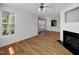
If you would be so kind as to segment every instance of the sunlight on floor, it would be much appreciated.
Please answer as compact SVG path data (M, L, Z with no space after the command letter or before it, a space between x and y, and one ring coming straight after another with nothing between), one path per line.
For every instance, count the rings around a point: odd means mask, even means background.
M11 47L9 47L9 51L10 55L13 55L15 53L13 48Z

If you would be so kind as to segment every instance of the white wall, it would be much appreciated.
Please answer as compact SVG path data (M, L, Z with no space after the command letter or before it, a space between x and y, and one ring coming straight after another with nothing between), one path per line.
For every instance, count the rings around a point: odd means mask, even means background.
M29 14L26 12L20 11L22 10L12 8L10 7L6 7L2 6L1 10L3 8L5 10L9 11L13 11L15 14L15 32L17 32L13 35L6 36L0 37L0 47L10 44L15 42L20 41L24 39L26 39L37 35L38 33L38 18L36 16Z
M66 12L73 9L77 7L79 7L79 4L73 4L63 10L61 11L60 18L60 26L61 24L60 29L60 40L63 41L63 30L69 31L77 33L79 33L79 22L77 22L65 23L65 12ZM72 17L74 21L76 19ZM77 15L77 13L73 13L76 15Z
M46 30L51 31L52 29L51 24L51 20L52 19L48 18L46 20Z

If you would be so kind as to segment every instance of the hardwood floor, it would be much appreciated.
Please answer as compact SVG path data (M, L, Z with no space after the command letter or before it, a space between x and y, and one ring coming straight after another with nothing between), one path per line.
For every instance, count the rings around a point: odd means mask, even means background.
M59 38L59 33L57 32L52 32L47 31L43 32L39 35L35 37L31 38L18 42L15 43L4 47L0 48L0 54L3 55L7 55L11 54L16 55L71 55L71 53L59 43L57 41Z

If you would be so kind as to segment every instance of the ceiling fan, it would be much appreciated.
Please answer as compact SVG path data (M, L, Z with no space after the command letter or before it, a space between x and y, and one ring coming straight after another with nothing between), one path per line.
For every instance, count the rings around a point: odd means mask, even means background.
M44 3L40 3L39 9L38 9L40 13L41 11L44 12L47 10L45 9L49 7L47 6L51 4Z

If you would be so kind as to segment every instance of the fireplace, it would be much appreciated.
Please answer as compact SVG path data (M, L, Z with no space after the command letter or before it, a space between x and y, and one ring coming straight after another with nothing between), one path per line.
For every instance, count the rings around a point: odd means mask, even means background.
M64 29L63 34L63 43L64 47L65 47L74 54L78 55L79 53L79 34L77 33L66 31Z

